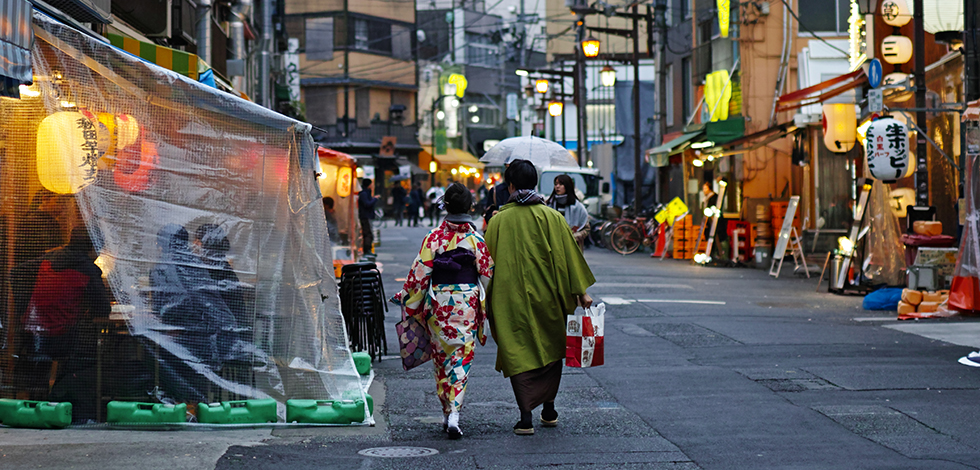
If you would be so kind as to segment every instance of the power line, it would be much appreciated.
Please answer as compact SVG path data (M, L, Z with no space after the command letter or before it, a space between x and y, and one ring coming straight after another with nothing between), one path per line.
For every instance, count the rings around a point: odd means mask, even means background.
M846 57L849 57L850 54L835 46L824 39L805 26L793 9L789 3L785 0L781 0L786 7L789 12L797 21L800 28L802 28L811 34L817 39L824 43L831 48L840 52Z

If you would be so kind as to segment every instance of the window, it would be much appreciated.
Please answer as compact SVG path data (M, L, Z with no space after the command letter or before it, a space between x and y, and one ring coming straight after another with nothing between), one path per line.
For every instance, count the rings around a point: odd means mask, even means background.
M693 9L693 5L692 4L693 0L679 0L681 8L681 17L685 19L691 18Z
M669 65L666 67L665 80L665 112L666 126L674 126L674 88L673 65Z
M354 48L365 50L369 49L368 19L354 19L354 39L352 43Z
M326 18L307 18L305 24L305 50L307 60L328 61L333 59L334 43L334 18L328 17Z
M495 45L491 44L490 38L486 35L470 33L466 33L465 37L467 42L466 49L466 64L471 65L489 67L497 67L499 62L499 48Z
M799 34L820 33L826 33L844 35L848 35L848 18L850 14L850 0L798 0L797 16L800 18L799 27Z
M393 54L392 41L393 25L389 22L368 18L354 18L352 21L353 27L351 31L350 43L354 49L386 54ZM402 54L404 51L400 48L398 53ZM410 53L410 42L408 46Z
M681 65L682 93L682 100L683 116L686 123L693 113L692 76L691 64L689 58L684 58Z

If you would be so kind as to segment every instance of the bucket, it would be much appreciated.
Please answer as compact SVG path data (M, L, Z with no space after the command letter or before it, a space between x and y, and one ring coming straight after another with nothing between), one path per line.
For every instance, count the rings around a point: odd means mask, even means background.
M759 269L770 269L773 249L771 239L765 239L757 238L755 242L754 254L755 258L755 267Z
M843 257L840 255L836 255L831 259L830 267L829 290L835 290L834 287L837 282L843 262Z

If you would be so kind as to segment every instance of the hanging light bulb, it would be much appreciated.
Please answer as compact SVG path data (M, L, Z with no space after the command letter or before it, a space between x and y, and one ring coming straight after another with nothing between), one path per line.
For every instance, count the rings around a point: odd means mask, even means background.
M611 87L615 85L616 81L616 70L611 66L607 64L601 69L600 74L600 81L603 87Z

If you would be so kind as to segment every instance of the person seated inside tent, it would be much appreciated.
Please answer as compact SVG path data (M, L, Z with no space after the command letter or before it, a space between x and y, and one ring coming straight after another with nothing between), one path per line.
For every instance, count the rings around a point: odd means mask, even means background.
M46 251L41 257L19 265L10 273L14 307L20 318L24 334L23 357L32 367L25 367L20 370L34 369L28 383L35 384L49 381L50 394L43 398L77 402L76 417L94 417L91 396L82 396L85 390L94 390L97 332L96 318L108 318L111 309L109 293L102 279L102 270L94 263L97 253L85 225L74 227L67 245Z
M249 321L248 315L251 307L249 299L254 298L254 288L240 281L227 257L231 245L224 229L218 225L209 223L200 225L195 231L195 237L194 244L197 248L201 261L213 281L217 283L217 288L222 298L235 316L237 324L240 328L248 327Z

